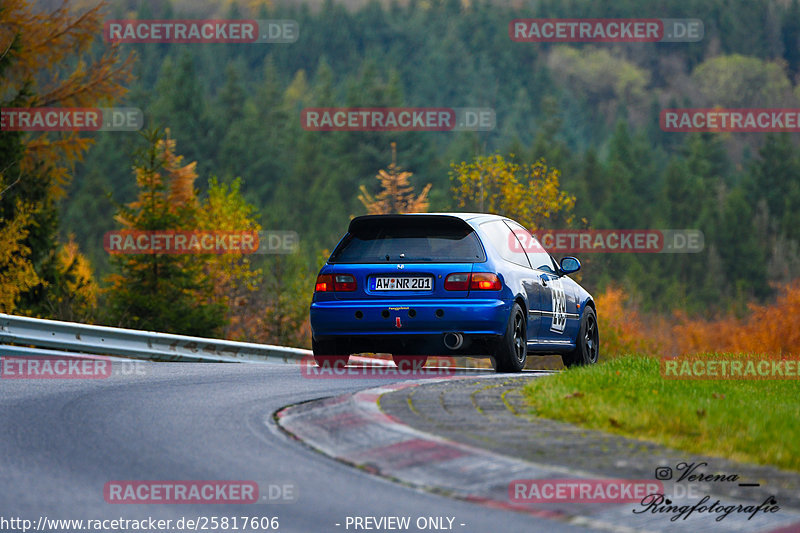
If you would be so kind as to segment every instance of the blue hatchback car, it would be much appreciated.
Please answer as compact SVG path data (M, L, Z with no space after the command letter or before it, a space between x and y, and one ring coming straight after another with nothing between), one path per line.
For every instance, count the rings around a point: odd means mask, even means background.
M591 295L567 275L581 269L578 259L565 256L558 265L525 228L507 217L474 213L429 213L419 214L373 215L356 217L318 275L310 312L313 352L318 364L325 362L346 363L351 353L391 353L397 365L406 360L420 364L427 355L467 356L491 356L497 372L518 372L525 366L527 354L560 354L566 366L593 364L599 359L599 337L595 305Z

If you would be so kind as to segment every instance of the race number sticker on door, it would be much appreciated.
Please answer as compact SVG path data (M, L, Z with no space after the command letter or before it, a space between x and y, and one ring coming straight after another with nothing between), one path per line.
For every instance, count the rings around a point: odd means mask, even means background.
M553 316L550 330L559 333L563 333L566 325L566 296L561 279L557 278L549 281L549 285L551 289L552 308Z

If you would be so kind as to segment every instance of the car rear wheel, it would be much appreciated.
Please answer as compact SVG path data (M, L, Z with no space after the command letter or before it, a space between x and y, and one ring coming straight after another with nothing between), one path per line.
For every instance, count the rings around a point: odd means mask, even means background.
M525 366L527 355L527 321L524 313L520 305L515 302L512 307L506 331L504 336L500 341L494 355L494 364L496 372L520 372Z
M342 367L346 366L349 360L349 354L343 354L335 341L331 340L327 341L318 341L312 338L312 350L315 361L319 367Z
M566 367L581 366L593 364L597 363L599 358L599 334L596 315L592 307L587 306L584 311L579 332L576 341L576 348L572 352L562 355L563 362Z

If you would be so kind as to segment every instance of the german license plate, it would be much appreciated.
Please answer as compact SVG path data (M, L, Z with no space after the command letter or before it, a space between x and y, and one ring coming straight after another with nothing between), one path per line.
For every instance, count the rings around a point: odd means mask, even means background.
M372 278L371 290L378 291L432 291L432 277L387 277L381 276Z

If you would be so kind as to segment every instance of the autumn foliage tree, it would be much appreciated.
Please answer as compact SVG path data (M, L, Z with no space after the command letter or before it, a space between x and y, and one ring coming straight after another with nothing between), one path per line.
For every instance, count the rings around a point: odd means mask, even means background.
M409 179L414 173L401 170L396 161L396 143L391 143L392 151L392 161L386 170L381 169L376 176L381 185L381 192L374 196L370 194L365 186L360 187L361 194L357 197L367 209L368 214L413 213L426 212L428 207L427 197L432 184L427 184L419 195L415 195Z
M20 294L38 283L39 279L29 259L31 252L29 247L23 242L27 236L27 226L30 215L30 211L20 208L11 220L0 220L0 312L7 313L13 312ZM2 175L0 175L0 186L2 186Z
M453 194L458 207L464 209L503 215L515 219L533 231L562 220L565 224L571 222L571 214L576 198L560 190L560 171L549 166L541 159L532 165L520 165L497 154L489 156L479 156L472 163L463 162L451 165L450 177L453 184Z
M110 320L114 325L192 335L211 336L219 333L225 321L225 304L214 301L212 280L203 271L203 262L199 256L188 254L154 254L117 255L112 258L112 264L118 272L109 276L108 301ZM187 230L196 229L199 204L194 187L196 162L184 164L182 156L175 154L175 141L153 129L144 134L147 144L138 155L134 170L139 191L137 200L120 207L116 219L126 230Z
M301 253L282 254L266 257L260 269L263 274L259 290L259 307L244 321L246 328L241 331L242 338L265 343L302 347L310 347L311 334L308 309L309 295L313 293L317 272L327 258L328 253L323 252L317 260L318 265L313 271L308 268Z
M36 315L48 315L62 307L65 285L78 282L80 275L73 260L65 264L57 242L58 218L56 204L70 178L71 165L82 157L92 141L76 132L27 132L3 131L0 146L0 235L1 257L6 258L0 265L0 293L6 294L4 309ZM123 60L116 45L108 47L98 56L92 48L102 29L102 4L86 11L75 13L65 1L61 7L49 12L34 7L33 2L22 0L3 0L0 11L0 108L74 107L97 107L111 104L125 93L124 83L130 79L132 55ZM77 250L69 249L66 254L78 254Z
M155 254L117 255L111 259L117 272L109 277L110 286L107 291L111 323L123 326L203 336L241 337L248 317L260 310L257 293L262 272L253 266L249 255L233 253L177 254ZM134 170L139 191L137 200L119 208L116 220L127 230L195 230L205 232L258 232L261 228L255 219L255 208L245 201L240 192L241 182L237 179L226 185L211 177L206 198L200 198L193 184L197 178L196 162L185 163L183 156L176 153L176 141L169 136L169 130L164 134L153 130L143 133L147 144L139 154Z
M202 268L203 275L211 281L211 294L207 302L222 305L225 311L225 324L222 334L225 338L246 338L246 321L254 314L261 312L258 291L262 276L261 269L255 268L250 254L216 254L204 256ZM210 178L207 197L202 202L196 214L196 229L214 231L257 232L261 231L261 225L255 220L256 212L254 207L246 202L241 193L241 179L235 179L229 184L219 182L216 178Z
M70 235L66 243L61 246L57 254L56 273L56 282L51 284L47 299L43 301L41 305L45 315L69 321L92 323L98 316L98 299L100 290L94 276L94 271L88 259L80 252L74 236Z

